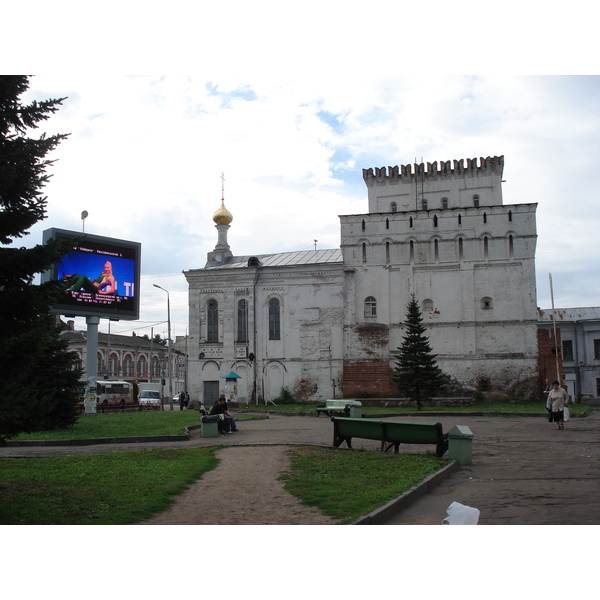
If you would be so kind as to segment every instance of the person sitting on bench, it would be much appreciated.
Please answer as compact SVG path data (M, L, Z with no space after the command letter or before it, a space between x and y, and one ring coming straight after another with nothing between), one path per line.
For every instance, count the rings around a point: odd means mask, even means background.
M221 395L218 400L213 406L210 412L211 415L223 415L223 419L218 423L220 433L223 435L237 431L235 420L229 411L226 400L224 395Z

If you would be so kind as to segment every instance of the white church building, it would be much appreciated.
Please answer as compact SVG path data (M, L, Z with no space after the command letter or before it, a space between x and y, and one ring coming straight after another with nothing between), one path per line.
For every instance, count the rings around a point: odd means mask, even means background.
M402 343L406 307L413 293L420 305L430 342L442 370L465 387L500 395L529 393L537 387L537 315L535 282L536 204L504 204L502 196L503 156L449 161L362 170L368 193L368 213L340 216L341 248L250 256L233 256L227 238L233 217L223 202L213 216L218 234L217 246L208 255L205 267L183 272L189 284L189 341L188 383L191 396L210 403L225 390L241 402L273 400L286 386L298 400L319 400L367 394L385 396L399 395L390 380L396 350Z

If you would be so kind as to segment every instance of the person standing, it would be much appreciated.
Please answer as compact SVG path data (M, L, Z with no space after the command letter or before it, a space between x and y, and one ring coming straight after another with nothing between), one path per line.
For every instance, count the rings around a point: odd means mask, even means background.
M179 399L180 411L183 411L185 403L185 397L186 395L184 391L181 391L179 395Z
M559 387L559 381L553 381L553 388L548 395L548 403L551 411L553 420L557 425L557 429L561 430L564 429L564 408L568 403L569 397L566 391Z

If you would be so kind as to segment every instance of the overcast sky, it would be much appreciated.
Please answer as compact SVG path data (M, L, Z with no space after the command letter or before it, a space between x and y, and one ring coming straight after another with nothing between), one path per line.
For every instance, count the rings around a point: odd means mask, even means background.
M85 232L142 242L141 321L112 323L112 332L166 333L166 294L152 286L158 284L171 292L173 335L185 335L187 323L187 283L181 271L203 267L218 238L211 216L221 206L221 173L225 173L225 204L234 216L227 238L235 256L312 249L340 247L339 215L367 212L369 206L361 169L410 163L505 155L503 194L505 204L537 202L537 287L539 307L550 307L548 274L552 272L556 307L599 306L600 288L597 263L600 210L597 181L600 132L600 78L596 76L556 76L551 73L586 73L587 61L595 64L593 19L581 19L576 0L567 15L537 10L535 2L519 4L519 20L506 8L482 8L481 2L464 2L457 6L432 0L427 11L385 1L369 9L361 2L305 2L299 7L261 0L254 3L221 2L183 18L183 2L173 2L159 15L151 10L153 3L119 3L119 20L111 12L83 15L73 10L69 28L13 72L36 72L25 100L67 97L61 110L43 126L50 133L71 133L54 153L51 182L46 186L48 218L31 230L27 245L41 241L42 230L53 227L82 231L81 211L86 210ZM28 23L32 39L43 39L55 10L44 3L39 23ZM108 321L101 320L101 331L107 331Z
M227 239L235 255L258 254L311 249L340 247L339 215L367 212L367 190L362 179L362 168L406 164L422 157L425 162L505 155L503 194L505 203L538 203L536 264L539 307L550 307L548 272L552 273L556 308L600 305L597 234L600 229L600 208L597 182L600 132L600 77L519 76L395 76L339 81L282 81L271 77L210 79L200 76L119 76L70 74L32 77L29 98L67 97L61 110L49 122L47 131L72 134L56 150L51 182L47 185L48 218L32 230L30 242L40 239L42 228L55 227L82 231L81 211L88 211L85 232L142 242L142 323L112 323L112 331L163 332L167 296L151 284L162 286L171 293L173 335L184 335L187 322L187 283L181 271L203 267L218 238L211 216L220 207L222 171L225 175L225 204L234 217Z

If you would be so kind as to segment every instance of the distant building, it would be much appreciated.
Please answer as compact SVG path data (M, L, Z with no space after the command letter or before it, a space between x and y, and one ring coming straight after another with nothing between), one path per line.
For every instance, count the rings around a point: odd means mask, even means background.
M600 307L589 308L538 309L539 320L538 325L541 335L552 341L550 348L552 357L546 352L546 359L543 363L544 377L553 380L557 377L556 371L557 357L560 377L572 396L583 402L600 398ZM540 343L540 358L542 361L544 354ZM556 323L556 339L554 339L554 323ZM558 357L555 355L558 348Z
M168 380L168 348L155 343L146 337L134 335L128 336L114 334L98 333L97 378L102 379L121 380L133 382L159 382L163 379ZM87 333L83 331L75 331L74 326L74 321L68 321L66 329L61 333L61 338L68 340L69 350L74 351L78 354L81 368L86 366L87 344ZM182 390L184 378L177 365L182 362L181 353L174 347L172 352L173 372L173 393ZM165 396L169 388L165 387Z
M238 375L236 393L239 400L273 400L285 386L299 399L321 399L362 394L396 395L397 391L390 381L395 352L402 342L406 307L413 292L421 307L432 346L441 368L464 386L494 394L528 394L537 388L537 321L535 281L536 203L503 205L501 186L504 158L500 157L362 170L368 193L368 213L341 216L341 248L250 256L233 256L227 237L233 217L223 202L213 216L219 238L204 267L184 272L189 285L189 393L211 402L224 387L223 376L231 371Z

